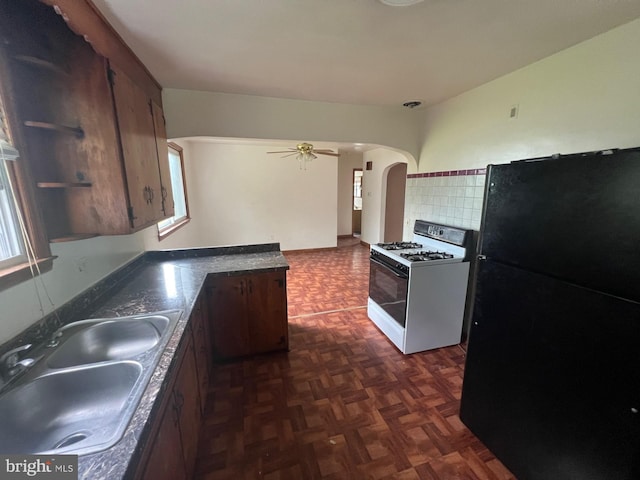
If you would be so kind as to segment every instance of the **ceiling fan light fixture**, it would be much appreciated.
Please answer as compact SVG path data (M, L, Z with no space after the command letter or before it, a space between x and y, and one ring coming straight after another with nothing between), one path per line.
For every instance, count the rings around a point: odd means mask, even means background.
M383 4L388 6L397 7L403 7L410 6L415 4L420 3L425 0L378 0Z
M306 142L298 143L295 148L289 148L288 150L280 151L273 151L267 152L267 154L280 153L286 153L282 158L293 156L299 161L300 169L306 170L307 164L310 161L317 158L316 154L336 157L340 157L340 153L336 153L329 149L315 149L312 144Z
M318 157L313 154L313 145L306 142L303 142L296 145L297 152L296 158L299 162L300 168L306 170L307 163Z

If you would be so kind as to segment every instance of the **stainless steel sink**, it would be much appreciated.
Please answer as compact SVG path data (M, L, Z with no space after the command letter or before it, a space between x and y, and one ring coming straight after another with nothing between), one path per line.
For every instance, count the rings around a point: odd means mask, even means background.
M120 436L128 421L124 416L130 395L141 376L143 369L139 363L127 361L55 372L37 378L10 391L0 398L0 451L4 453L48 452L81 451L89 445L93 447L106 447L112 445Z
M152 315L143 317L123 319L103 320L93 325L88 324L74 325L64 331L63 338L67 336L48 358L47 363L50 368L61 368L84 364L131 358L148 351L157 345L170 322L168 316Z
M166 345L181 315L181 310L120 318L86 320L67 325L55 335L55 342L37 347L33 352L35 364L0 394L0 453L89 454L111 447L122 437L136 409Z

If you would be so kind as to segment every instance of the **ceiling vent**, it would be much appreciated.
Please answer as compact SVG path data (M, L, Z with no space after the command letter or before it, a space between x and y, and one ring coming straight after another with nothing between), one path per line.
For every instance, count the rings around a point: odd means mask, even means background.
M421 105L423 103L419 101L409 101L404 103L403 102L403 106L411 109L415 108Z

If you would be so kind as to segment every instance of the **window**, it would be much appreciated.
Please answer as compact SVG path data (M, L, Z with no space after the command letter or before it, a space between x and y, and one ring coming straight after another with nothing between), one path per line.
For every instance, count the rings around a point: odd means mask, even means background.
M173 194L174 204L174 216L166 219L158 223L159 240L161 240L185 224L189 222L189 213L185 182L184 177L184 168L183 149L178 145L169 141L169 161L171 180L171 186Z
M16 208L6 165L7 156L5 152L8 145L0 138L0 270L26 262L26 257L18 220Z
M46 237L42 235L42 229L38 214L27 186L30 182L27 177L27 169L23 158L19 158L19 151L14 148L2 99L0 94L0 289L6 288L31 278L33 264L37 264L36 270L43 272L51 269L53 260Z

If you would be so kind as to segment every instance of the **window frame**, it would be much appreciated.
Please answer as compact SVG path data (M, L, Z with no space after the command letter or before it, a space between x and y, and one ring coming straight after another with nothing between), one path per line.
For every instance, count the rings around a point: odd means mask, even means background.
M20 213L14 201L13 191L13 187L8 170L8 162L0 152L0 231L7 234L2 236L10 251L8 252L11 256L4 258L0 258L0 271L16 266L27 261L26 248L22 237L19 220Z
M21 124L15 113L17 112L16 99L7 70L3 68L0 72L0 93L9 140L17 148L21 155L14 161L6 162L8 175L17 201L15 207L22 216L31 244L35 258L35 262L25 262L0 269L0 291L4 290L30 279L38 270L41 274L53 269L53 261L56 257L51 254L50 246L36 198L35 188L30 171L28 159L28 150L21 128L15 128ZM4 52L0 48L0 65L8 65Z
M34 263L27 261L0 269L0 291L16 285L30 279L39 270L41 274L51 270L53 266L53 261L56 257L51 254L50 247L43 228L35 202L30 194L30 190L27 186L26 179L27 173L23 170L27 170L26 165L15 165L24 160L20 158L15 162L7 162L7 169L18 204L14 206L22 215L29 238L36 258Z
M179 157L180 161L182 180L182 185L184 197L186 214L182 217L180 217L168 226L161 228L159 224L175 217L169 217L161 222L158 222L157 226L158 232L158 240L161 241L190 222L190 214L187 190L183 149L181 146L173 142L167 142L169 153L173 150ZM177 192L173 191L174 204Z

